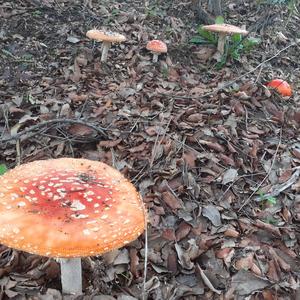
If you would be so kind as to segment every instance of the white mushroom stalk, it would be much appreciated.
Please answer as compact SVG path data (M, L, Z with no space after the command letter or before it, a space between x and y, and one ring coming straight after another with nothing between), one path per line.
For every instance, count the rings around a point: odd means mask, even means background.
M111 42L105 41L104 41L102 45L102 50L101 48L102 52L101 57L101 62L105 62L107 61L108 53L109 50L111 46Z
M152 58L153 63L159 62L158 61L158 54L154 52L153 53L153 60Z
M81 259L79 258L73 258L69 259L61 258L60 260L59 258L61 270L61 280L62 290L63 294L73 294L77 295L82 293L82 274Z
M222 33L219 33L217 48L217 49L221 55L223 55L225 51L225 47L227 35Z

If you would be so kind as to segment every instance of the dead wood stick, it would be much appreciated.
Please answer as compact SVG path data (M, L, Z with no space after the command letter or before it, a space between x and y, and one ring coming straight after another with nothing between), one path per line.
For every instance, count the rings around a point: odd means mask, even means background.
M14 140L18 140L23 136L25 136L23 139L24 140L28 139L40 133L38 132L33 132L36 130L41 129L50 125L58 124L56 125L65 124L63 125L68 124L72 125L77 124L86 126L92 129L98 133L106 137L107 137L107 135L104 131L105 129L101 127L95 125L81 120L65 119L55 119L51 120L45 121L29 127L18 133L6 138L0 140L0 143L3 143L8 142Z

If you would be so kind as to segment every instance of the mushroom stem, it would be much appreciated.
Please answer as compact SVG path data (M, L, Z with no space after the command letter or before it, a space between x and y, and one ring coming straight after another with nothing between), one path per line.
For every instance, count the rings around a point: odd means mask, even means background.
M102 49L101 62L105 62L107 61L108 51L109 50L111 46L111 42L104 41L102 45Z
M153 63L156 63L158 60L158 54L157 53L153 53Z
M225 46L226 38L226 34L224 34L220 33L219 35L217 49L222 56L224 54Z
M68 259L62 258L61 260L60 258L61 274L61 278L62 290L63 294L81 294L82 292L82 277L81 260L80 258L76 258Z

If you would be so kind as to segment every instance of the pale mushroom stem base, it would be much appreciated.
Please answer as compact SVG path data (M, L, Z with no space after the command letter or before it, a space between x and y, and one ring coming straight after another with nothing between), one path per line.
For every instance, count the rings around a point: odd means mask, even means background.
M225 50L226 36L226 34L224 34L220 33L218 38L218 42L217 49L221 55L223 55Z
M153 53L153 63L159 62L158 61L158 54L157 53Z
M108 52L111 46L111 42L104 41L102 45L102 49L101 62L106 62L107 60Z
M62 290L63 294L81 294L82 292L82 273L81 260L80 258L76 258L68 259L62 258L64 259L60 259L61 271L61 276Z

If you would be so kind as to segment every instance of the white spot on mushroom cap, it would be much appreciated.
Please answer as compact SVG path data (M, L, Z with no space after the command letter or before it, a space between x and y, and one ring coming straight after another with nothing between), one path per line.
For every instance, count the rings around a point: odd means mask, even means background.
M90 230L86 229L84 229L83 232L84 235L90 235L91 234Z
M77 219L82 219L90 217L88 216L90 215L78 214L80 215L74 214L73 214L70 216Z
M10 195L12 200L15 200L19 198L19 195L15 193L13 193Z
M74 200L71 205L70 208L70 209L74 211L78 211L86 209L86 206L79 201L81 200Z
M100 230L100 228L98 227L94 227L90 229L95 232L96 232Z

